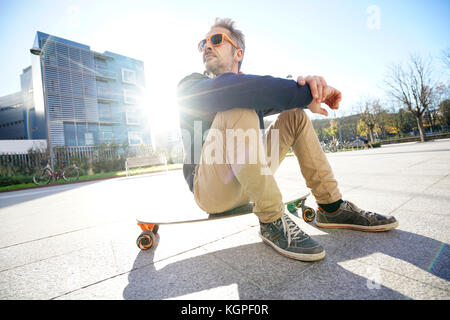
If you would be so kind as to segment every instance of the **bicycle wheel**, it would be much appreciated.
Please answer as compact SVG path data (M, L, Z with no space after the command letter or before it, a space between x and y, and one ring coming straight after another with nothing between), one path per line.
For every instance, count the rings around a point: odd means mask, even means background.
M33 176L33 182L37 185L44 185L49 183L52 177L52 174L50 169L46 168L42 170L41 170Z
M75 166L71 166L66 168L65 168L63 172L63 179L68 182L77 180L79 177L79 169Z

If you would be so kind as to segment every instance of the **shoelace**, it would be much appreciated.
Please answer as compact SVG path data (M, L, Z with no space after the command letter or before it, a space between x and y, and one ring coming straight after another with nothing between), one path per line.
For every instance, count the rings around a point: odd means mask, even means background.
M292 221L285 213L281 218L282 223L284 231L284 232L288 240L288 246L290 246L291 241L294 240L299 240L304 233L297 225L294 221Z
M376 218L376 213L370 211L366 211L359 208L356 205L349 201L346 201L346 203L347 207L353 211L357 212L362 215L370 219L371 218Z

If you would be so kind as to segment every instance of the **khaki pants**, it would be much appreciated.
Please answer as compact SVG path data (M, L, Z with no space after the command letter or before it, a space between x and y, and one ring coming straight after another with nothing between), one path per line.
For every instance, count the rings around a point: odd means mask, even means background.
M262 223L268 223L277 220L284 212L281 194L273 175L291 147L298 161L303 176L317 203L328 204L341 199L341 194L326 156L321 147L311 122L303 109L293 109L280 113L277 119L267 132L267 145L265 149L261 135L257 135L256 139L252 132L259 132L259 119L254 110L250 109L233 109L217 113L202 149L202 155L200 163L196 168L194 176L194 197L200 208L209 213L219 213L247 203L251 201L255 203L254 212ZM278 159L271 159L273 145L272 136L276 137L277 133L279 138L278 149ZM242 149L242 136L248 133ZM251 156L255 154L262 155L256 159Z

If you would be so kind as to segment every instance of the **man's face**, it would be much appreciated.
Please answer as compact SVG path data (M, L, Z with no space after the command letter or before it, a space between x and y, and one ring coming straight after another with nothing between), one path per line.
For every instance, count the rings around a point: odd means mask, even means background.
M234 48L228 40L224 40L222 44L217 46L213 46L210 41L208 41L203 52L202 51L203 60L206 70L214 75L218 75L225 72L232 72L233 62L234 56L233 51ZM229 35L229 31L227 29L220 27L215 27L217 28L212 28L206 36L206 38L216 33L224 33Z

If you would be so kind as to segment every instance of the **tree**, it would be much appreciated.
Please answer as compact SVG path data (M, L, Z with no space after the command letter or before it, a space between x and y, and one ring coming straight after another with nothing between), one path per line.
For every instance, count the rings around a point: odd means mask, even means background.
M405 69L402 64L394 64L389 67L385 82L388 94L396 100L400 102L415 116L420 135L421 142L425 141L425 134L423 122L423 115L432 103L433 89L431 63L431 59L424 60L419 55L412 55Z
M438 118L442 129L444 129L444 127L447 131L450 126L450 99L443 100L440 104L438 115Z
M445 48L447 49L442 50L441 57L442 62L446 65L446 67L450 69L450 48Z
M439 83L435 88L434 91L433 105L431 109L431 114L430 114L432 122L436 127L440 127L441 130L447 129L449 125L449 112L448 107L449 109L450 95L450 84Z
M330 125L329 127L324 129L324 132L332 138L332 140L336 140L336 133L338 132L338 128L337 121L334 119L330 119Z
M357 125L357 129L358 135L362 136L360 137L365 137L369 135L369 130L365 122L360 119L359 123Z
M404 133L408 133L412 131L414 127L416 122L414 117L413 114L402 108L403 109L399 109L398 113L395 116L397 122L400 129L400 136L403 136Z
M394 110L393 112L389 113L386 112L384 122L384 126L385 134L388 135L394 135L397 137L402 137L403 135L401 128L400 120Z
M361 98L356 107L360 115L360 118L358 126L358 131L360 135L368 135L371 141L371 142L375 142L374 134L380 131L379 126L381 119L382 108L380 104L379 99L367 98Z

